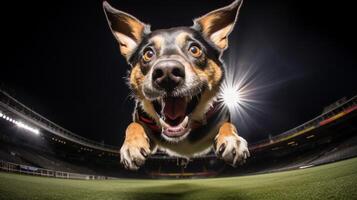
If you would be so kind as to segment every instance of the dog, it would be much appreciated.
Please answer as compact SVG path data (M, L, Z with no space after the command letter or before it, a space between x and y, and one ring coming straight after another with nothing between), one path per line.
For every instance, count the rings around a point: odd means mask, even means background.
M238 135L236 127L231 123L228 110L217 102L220 86L224 77L224 65L221 57L224 51L228 46L228 36L232 31L237 20L238 14L242 4L242 0L236 0L230 5L213 11L201 17L194 19L192 27L180 27L151 31L150 25L146 24L129 14L114 8L107 2L103 1L103 7L110 29L118 43L120 51L131 68L128 78L129 85L134 95L136 103L133 115L133 122L127 127L124 142L120 150L120 160L126 169L137 170L144 164L146 159L158 149L165 151L169 155L188 159L206 154L213 149L219 158L231 165L243 164L249 155L247 141Z

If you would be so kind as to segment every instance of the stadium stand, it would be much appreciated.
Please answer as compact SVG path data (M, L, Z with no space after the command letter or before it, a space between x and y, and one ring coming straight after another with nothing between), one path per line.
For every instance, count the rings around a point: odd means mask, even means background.
M136 172L130 172L124 169L119 163L119 147L105 145L79 136L54 123L27 107L5 92L0 90L0 128L0 159L4 166L3 170L10 169L5 166L15 166L16 170L21 171L19 166L28 166L25 168L40 170L36 175L52 175L64 178L84 178L133 177L137 178L160 177L170 178L189 177L202 177L234 175L239 175L251 173L261 173L309 167L357 156L357 111L357 96L348 99L344 98L324 109L322 114L307 122L283 133L249 145L252 156L245 165L234 168L217 159L213 153L187 161L181 158L170 157L163 152L158 152L147 160L146 165ZM35 133L38 129L40 134Z

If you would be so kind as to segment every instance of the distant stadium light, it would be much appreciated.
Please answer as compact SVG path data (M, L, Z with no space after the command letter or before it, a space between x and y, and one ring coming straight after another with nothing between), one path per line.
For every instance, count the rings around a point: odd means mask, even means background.
M37 135L39 134L39 130L31 127L21 122L16 122L18 123L14 123L19 127L25 129Z
M0 113L0 117L1 117L6 120L14 124L18 127L26 130L37 135L41 134L39 130L28 125L22 122L15 120L8 116L7 116L1 112Z

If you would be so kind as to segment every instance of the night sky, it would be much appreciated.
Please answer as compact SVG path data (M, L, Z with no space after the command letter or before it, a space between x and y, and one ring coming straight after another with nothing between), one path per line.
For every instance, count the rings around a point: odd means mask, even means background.
M1 15L2 51L0 78L0 86L26 105L58 124L84 137L108 144L117 145L121 144L126 126L130 123L133 106L132 100L128 97L130 92L124 80L129 67L119 52L117 44L108 27L102 8L101 1L87 0L77 1L47 1L43 2L31 1L7 1L3 3ZM230 38L230 47L224 57L224 61L233 60L255 63L262 84L273 84L259 95L261 112L252 112L246 125L237 120L240 132L250 143L265 138L270 134L275 135L294 127L320 114L323 107L345 96L350 97L357 94L357 53L356 49L357 39L356 23L357 15L353 3L332 1L244 0L237 25ZM118 9L128 12L144 22L151 24L152 29L167 28L174 26L192 26L192 19L231 2L226 0L189 0L144 1L130 0L114 0L110 3Z

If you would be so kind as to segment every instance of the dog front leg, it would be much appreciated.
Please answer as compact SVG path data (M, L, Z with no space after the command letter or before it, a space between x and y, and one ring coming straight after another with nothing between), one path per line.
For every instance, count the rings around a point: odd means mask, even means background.
M226 121L219 129L219 131L216 137L215 136L215 141L214 145L215 151L218 157L222 159L229 164L233 166L235 166L238 164L244 164L246 159L250 156L249 150L248 149L248 145L246 140L238 135L236 127L231 123L227 122Z
M140 166L144 164L146 159L149 155L151 151L150 150L150 143L149 139L146 134L143 127L138 123L132 122L127 128L124 142L120 150L120 160L124 167L131 170L135 170L139 169Z

